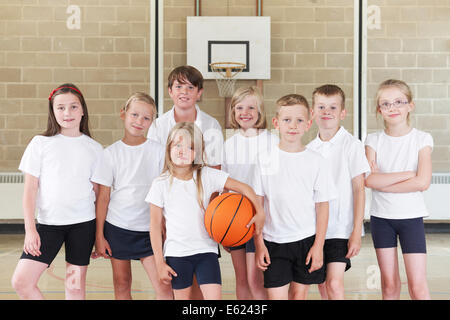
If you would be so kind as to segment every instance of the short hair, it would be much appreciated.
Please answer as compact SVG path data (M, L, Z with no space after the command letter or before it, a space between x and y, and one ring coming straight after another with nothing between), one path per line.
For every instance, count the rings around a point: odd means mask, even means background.
M248 96L252 96L256 98L259 116L257 121L255 124L255 128L260 129L266 129L267 127L266 115L264 109L263 97L259 89L255 86L248 87L242 87L237 89L233 95L231 99L229 116L230 124L232 128L237 129L241 127L237 122L235 118L235 108L237 104L238 104Z
M281 107L285 106L302 105L306 107L309 112L309 105L307 100L304 96L297 94L289 94L279 98L276 102L276 115L277 117L281 108Z
M314 107L315 103L315 96L318 95L323 95L328 97L336 95L339 95L342 99L342 106L341 104L342 109L345 109L345 94L343 90L338 86L331 84L325 84L315 89L312 94L312 104Z
M176 68L171 71L168 77L168 88L172 88L173 84L176 79L180 83L186 83L186 79L193 85L199 89L203 89L203 83L204 79L200 71L192 66L186 65L184 66L180 66Z

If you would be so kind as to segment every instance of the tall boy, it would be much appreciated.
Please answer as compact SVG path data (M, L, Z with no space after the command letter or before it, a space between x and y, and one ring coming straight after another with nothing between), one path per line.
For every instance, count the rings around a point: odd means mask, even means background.
M351 267L350 258L358 254L361 246L361 237L363 233L363 225L365 198L364 183L364 172L370 172L370 168L366 158L363 144L341 126L341 121L346 117L345 100L345 95L342 89L334 85L327 84L315 89L312 99L313 106L312 115L319 129L318 136L306 147L320 153L329 163L333 181L338 191L338 197L329 202L329 220L324 249L324 262L326 266L326 283L319 285L319 290L323 299L344 299L344 272Z
M319 284L325 280L325 270L323 266L323 247L328 221L328 206L329 196L328 183L330 178L327 166L322 156L314 151L305 148L301 140L303 135L310 127L311 123L308 102L302 95L292 94L280 98L277 102L277 113L273 120L274 127L279 130L280 140L278 147L269 154L260 154L256 166L254 182L254 190L264 204L266 212L266 221L261 235L255 237L256 253L256 260L258 267L264 270L264 285L267 290L269 299L306 299L308 289L310 284Z
M205 151L208 165L220 168L223 143L223 135L221 126L216 119L204 112L198 107L197 102L200 98L203 92L203 75L194 67L186 65L178 67L171 71L168 77L168 91L173 103L173 108L165 113L154 121L148 132L148 138L157 141L163 145L166 145L167 138L170 131L175 124L179 122L193 122L201 129L205 143Z

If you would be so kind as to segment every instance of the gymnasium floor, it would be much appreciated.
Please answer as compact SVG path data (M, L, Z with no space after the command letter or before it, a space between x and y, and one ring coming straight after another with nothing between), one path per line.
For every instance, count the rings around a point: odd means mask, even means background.
M351 300L377 300L381 298L376 257L369 234L364 237L360 254L352 260L352 268L347 272L345 277L346 299ZM444 234L427 234L428 264L428 277L432 300L450 300L450 233ZM1 263L0 280L0 300L14 300L18 298L11 286L10 280L23 246L23 235L8 235L0 234L0 259ZM98 299L105 300L114 299L110 261L102 259L92 260L88 270L87 287L87 299L93 300ZM61 251L50 268L45 272L40 281L39 286L46 298L55 300L64 299L64 248ZM139 262L133 262L133 279L132 294L134 299L154 299L154 291ZM223 299L235 300L234 272L229 254L222 250L222 257L220 261L222 270L223 292ZM409 300L409 298L402 258L399 254L401 270L402 288L401 299ZM309 299L314 300L321 299L316 286L311 286L309 295Z

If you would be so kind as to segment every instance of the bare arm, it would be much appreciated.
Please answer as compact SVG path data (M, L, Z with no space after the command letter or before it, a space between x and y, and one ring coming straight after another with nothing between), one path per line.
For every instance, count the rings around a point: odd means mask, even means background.
M258 199L253 189L248 185L232 178L228 178L225 184L225 188L242 194L248 198L253 204L256 210L256 213L253 218L249 221L248 228L251 224L255 223L255 234L258 235L262 232L263 224L264 226L265 215L263 207Z
M255 255L256 264L259 269L263 270L263 271L267 269L271 262L270 261L270 257L267 249L264 243L262 231L260 234L254 235L254 241L256 250ZM258 203L259 201L260 206L264 208L264 196L260 196L256 195Z
M163 282L169 285L172 279L172 276L177 276L174 270L168 266L165 262L163 254L163 230L162 226L163 222L163 208L157 206L153 204L150 204L150 213L151 211L150 220L150 233L152 248L154 253L155 261L159 276L162 282Z
M348 252L346 256L348 258L355 256L359 253L361 246L361 239L363 224L365 205L365 195L364 178L364 174L362 174L357 176L352 179L353 201L353 212L354 216L353 221L353 230L351 235L349 239L348 248Z
M25 234L24 249L24 253L30 254L34 256L38 256L41 254L40 249L40 238L36 229L35 216L36 202L37 194L39 186L39 178L29 174L25 173L24 190L22 202L24 215Z
M365 185L370 188L382 191L381 189L394 184L405 181L415 176L417 174L412 171L399 172L391 173L382 173L378 172L376 164L376 152L370 147L366 146L366 156L370 165L372 170L371 174L367 177L365 181Z
M104 226L107 214L108 207L110 200L110 194L111 188L107 186L95 184L97 186L96 209L96 233L95 254L91 257L96 258L99 254L105 258L109 258L107 252L111 257L112 252L110 247L104 236Z
M317 270L321 268L323 264L323 248L327 229L328 225L329 209L329 202L320 202L315 204L316 210L316 230L315 239L314 243L309 252L306 259L306 264L309 264L310 260L312 260L310 269L309 270L310 273Z

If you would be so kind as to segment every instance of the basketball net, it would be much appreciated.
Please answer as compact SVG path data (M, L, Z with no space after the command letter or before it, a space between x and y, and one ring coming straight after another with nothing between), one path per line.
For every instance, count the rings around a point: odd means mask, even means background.
M216 81L219 91L219 96L224 97L232 97L235 90L235 83L237 79L236 76L246 68L246 65L242 63L230 62L218 62L210 64L211 69L215 76Z

